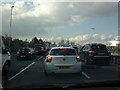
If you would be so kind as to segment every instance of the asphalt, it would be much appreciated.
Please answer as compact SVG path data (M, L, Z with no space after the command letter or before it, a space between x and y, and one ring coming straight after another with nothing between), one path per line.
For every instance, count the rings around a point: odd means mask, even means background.
M119 76L120 74L119 70L120 66L115 64L106 65L102 66L94 65L83 65L82 68L82 73L80 74L54 74L47 76L45 76L44 71L44 62L45 56L37 56L36 59L32 60L21 60L17 61L14 54L13 56L12 54L12 62L9 74L5 77L3 77L3 87L7 89L7 88L11 89L26 88L40 88L49 87L47 88L54 86L64 86L75 85L80 83L95 82L108 81L115 80L119 80Z

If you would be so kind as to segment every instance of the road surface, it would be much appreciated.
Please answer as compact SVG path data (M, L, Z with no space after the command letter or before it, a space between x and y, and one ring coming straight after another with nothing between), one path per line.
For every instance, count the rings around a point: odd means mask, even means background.
M15 57L15 54L13 54L12 57L12 61L10 70L9 74L5 77L3 77L3 87L6 88L41 88L48 87L48 88L52 85L57 86L66 85L70 85L82 83L89 82L105 81L112 80L118 80L119 78L119 71L117 66L112 64L105 66L87 65L83 65L82 68L82 73L80 74L54 74L49 76L45 76L44 73L44 62L45 56L37 56L36 59L32 60L21 60L17 61Z

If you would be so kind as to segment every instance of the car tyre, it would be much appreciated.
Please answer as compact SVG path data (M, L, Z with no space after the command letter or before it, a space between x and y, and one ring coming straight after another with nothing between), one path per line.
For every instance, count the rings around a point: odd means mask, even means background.
M106 62L105 65L110 65L110 62Z
M44 71L44 75L47 76L49 75L46 71L45 69Z
M2 72L4 76L5 75L9 72L10 67L10 63L8 62L7 61L3 67L3 68Z
M32 60L32 55L27 58L30 60Z
M21 59L17 57L17 60L19 60Z
M84 60L86 65L88 65L89 64L88 59L86 56Z
M48 73L45 69L44 71L44 75L47 77L51 76L52 75L54 74L52 73Z

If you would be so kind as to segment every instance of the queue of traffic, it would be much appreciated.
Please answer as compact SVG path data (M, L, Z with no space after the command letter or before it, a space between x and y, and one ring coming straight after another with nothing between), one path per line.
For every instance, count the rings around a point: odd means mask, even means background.
M59 72L66 72L64 73L71 72L81 72L81 68L83 63L85 63L87 65L98 64L109 65L111 60L111 52L107 49L106 45L97 43L90 43L92 44L88 44L84 45L80 50L78 47L64 47L66 46L58 47L52 47L51 49L47 50L41 47L42 48L35 48L23 47L19 49L16 53L16 60L21 60L25 59L27 60L31 60L35 59L37 55L44 56L42 55L46 56L46 58L44 62L45 70L44 69L45 74ZM2 65L1 69L4 73L8 73L10 65L11 60L11 56L8 50L5 49L4 42L2 41L1 47ZM6 59L6 60L3 59L7 58ZM4 45L4 49L3 47Z

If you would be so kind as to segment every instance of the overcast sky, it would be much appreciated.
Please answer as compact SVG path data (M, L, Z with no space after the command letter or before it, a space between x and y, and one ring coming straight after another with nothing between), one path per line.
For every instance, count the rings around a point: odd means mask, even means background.
M23 39L27 39L29 40L34 37L43 38L44 40L53 41L59 41L63 39L73 41L80 43L82 40L82 43L91 42L105 42L109 40L113 40L115 38L114 37L118 36L118 3L116 2L43 2L35 0L34 0L30 2L19 1L13 2L3 2L2 5L2 9L0 9L2 13L2 35L9 34L9 30L10 26L9 24L10 20L10 10L12 5L14 5L13 11L12 28L12 37L17 38Z

